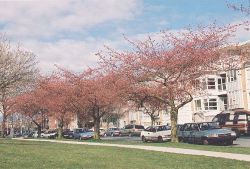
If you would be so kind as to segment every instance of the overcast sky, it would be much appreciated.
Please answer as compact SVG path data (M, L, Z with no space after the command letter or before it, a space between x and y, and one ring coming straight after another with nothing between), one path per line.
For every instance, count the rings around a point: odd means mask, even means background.
M129 37L134 38L142 37L150 33L154 33L163 30L179 30L189 26L193 26L199 24L208 24L215 21L220 24L236 23L249 18L239 12L235 12L227 8L227 0L127 0L64 0L4 1L0 0L0 33L4 33L9 40L14 44L18 43L27 50L31 51L37 55L42 72L48 72L55 69L54 64L76 71L80 71L89 66L95 65L97 59L95 53L102 49L104 44L117 48L124 45L123 34ZM243 41L250 40L250 33L242 29L237 32L236 41ZM238 0L228 0L235 3Z

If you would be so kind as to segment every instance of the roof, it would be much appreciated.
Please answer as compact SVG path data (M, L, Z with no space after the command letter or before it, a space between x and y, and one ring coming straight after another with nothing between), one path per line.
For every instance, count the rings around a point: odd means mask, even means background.
M232 114L239 113L245 113L250 115L250 111L242 109L235 109L237 110L223 111L219 114L224 114L228 113Z

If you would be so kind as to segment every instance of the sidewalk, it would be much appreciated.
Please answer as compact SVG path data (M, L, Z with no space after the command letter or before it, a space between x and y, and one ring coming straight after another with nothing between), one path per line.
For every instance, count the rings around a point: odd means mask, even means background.
M187 149L175 148L161 147L151 146L131 145L112 144L102 143L94 143L86 142L66 141L54 140L34 139L29 139L15 138L16 140L29 141L49 142L55 143L74 144L78 144L96 146L101 146L114 147L129 148L145 150L162 152L171 153L181 154L194 155L199 155L211 157L216 157L230 159L250 162L250 155L240 154L229 153L219 152L208 151L200 150Z

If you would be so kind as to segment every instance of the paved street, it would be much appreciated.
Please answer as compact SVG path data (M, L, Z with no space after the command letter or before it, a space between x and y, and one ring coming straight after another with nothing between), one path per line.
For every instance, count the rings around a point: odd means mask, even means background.
M234 142L235 146L244 147L250 147L250 136L243 136L241 137Z
M131 137L125 136L127 137L102 137L102 140L113 140L128 141L132 141L130 142L136 141L140 141L141 140L140 137Z

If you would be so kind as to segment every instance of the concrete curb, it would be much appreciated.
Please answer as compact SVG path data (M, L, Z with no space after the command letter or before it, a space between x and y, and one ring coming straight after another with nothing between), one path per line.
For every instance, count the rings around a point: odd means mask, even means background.
M250 162L250 155L242 154L229 153L219 152L208 151L200 150L187 149L175 148L161 147L151 146L131 145L114 144L100 143L83 142L67 141L52 140L40 139L28 139L18 138L14 138L14 140L30 141L49 142L55 143L72 144L88 145L95 146L117 147L124 148L128 148L145 150L161 152L172 153L180 154L193 155L197 155L211 157L215 157L229 159L235 160L246 161Z

